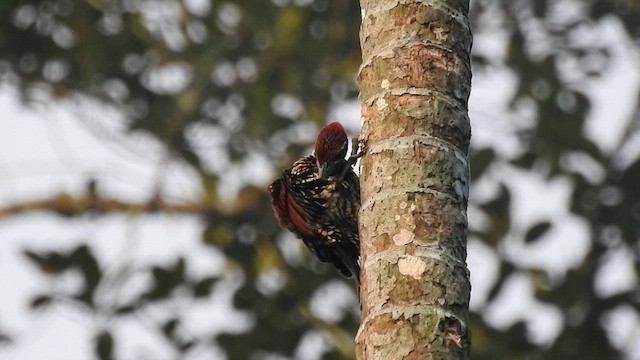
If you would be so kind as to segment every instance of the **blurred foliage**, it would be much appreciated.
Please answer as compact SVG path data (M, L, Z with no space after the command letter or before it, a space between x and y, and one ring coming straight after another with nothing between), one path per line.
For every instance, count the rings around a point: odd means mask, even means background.
M309 123L322 124L329 106L357 97L357 88L353 79L360 63L358 36L360 13L356 0L293 0L252 1L166 0L4 0L0 2L0 81L19 89L26 103L52 98L94 98L121 110L131 131L143 131L161 140L174 155L198 169L208 201L218 202L218 183L234 167L249 163L256 153L266 157L280 169L302 154L310 139L299 136ZM584 135L585 122L593 104L583 89L586 82L598 84L616 56L607 42L578 41L585 33L603 31L600 22L616 20L632 40L627 44L637 50L640 37L640 2L631 0L553 1L479 1L472 1L471 22L477 35L497 28L508 44L504 58L473 50L474 72L485 75L506 67L518 80L509 102L513 113L496 115L517 123L522 107L532 110L534 121L515 130L520 150L507 156L493 148L474 145L471 156L473 182L497 182L493 196L473 196L471 205L486 219L483 226L473 227L470 235L488 245L499 259L498 275L485 301L472 315L474 359L621 359L630 348L607 331L607 318L615 309L630 308L638 315L640 294L637 289L604 295L596 291L596 276L613 252L622 250L631 255L638 273L640 202L636 189L640 181L640 158L629 160L624 153L639 132L637 102L618 145L606 151ZM261 359L276 354L293 357L304 338L320 331L330 344L322 359L350 359L358 317L355 295L348 309L336 309L337 321L323 320L309 308L312 297L341 280L335 272L309 257L296 262L283 255L281 249L292 244L270 216L267 194L248 186L241 190L228 215L202 214L207 222L201 241L225 254L229 273L240 270L243 278L233 298L235 308L251 315L252 322L245 332L213 334L208 338L195 338L181 330L184 320L178 315L153 326L166 342L186 358L195 347L220 346L230 359ZM55 278L70 273L81 275L81 290L34 294L31 306L37 310L63 303L80 307L103 320L94 337L94 350L98 359L115 359L117 344L108 320L121 317L133 319L156 303L170 302L177 296L206 302L220 279L216 273L194 278L188 271L188 259L136 269L125 263L117 273L107 272L88 244L69 249L44 251L26 250L24 255L44 274ZM550 181L567 178L571 183L570 212L588 224L590 248L581 263L562 274L521 264L502 249L514 240L530 247L551 238L560 219L548 218L521 230L512 218L515 195L507 182L495 178L496 169L506 166L541 173ZM507 328L491 326L486 313L512 275L528 275L537 300L558 310L563 315L559 335L549 344L535 342L526 323L518 322ZM128 278L142 272L150 278L145 288L125 301L109 294L121 288ZM14 340L2 332L0 342ZM214 162L205 155L215 151Z

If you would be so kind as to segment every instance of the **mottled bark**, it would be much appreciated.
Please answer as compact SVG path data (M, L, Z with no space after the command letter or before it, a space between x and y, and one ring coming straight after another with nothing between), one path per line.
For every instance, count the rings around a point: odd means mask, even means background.
M468 316L470 285L466 261L467 204L469 184L468 148L470 137L470 127L467 109L471 76L470 60L471 34L467 18L468 0L361 0L362 14L361 42L363 61L359 76L362 105L362 140L368 148L361 165L362 210L360 214L362 323L357 335L357 358L362 360L423 359L468 359L470 343Z

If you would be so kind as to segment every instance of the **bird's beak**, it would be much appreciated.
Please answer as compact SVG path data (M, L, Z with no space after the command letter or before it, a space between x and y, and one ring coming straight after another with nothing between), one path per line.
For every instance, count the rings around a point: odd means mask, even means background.
M338 170L339 164L333 164L331 165L327 164L323 164L319 166L319 174L321 178L326 179L327 179L332 176L335 176Z
M327 164L324 164L319 166L319 172L320 178L326 179L327 177L328 179L327 172Z

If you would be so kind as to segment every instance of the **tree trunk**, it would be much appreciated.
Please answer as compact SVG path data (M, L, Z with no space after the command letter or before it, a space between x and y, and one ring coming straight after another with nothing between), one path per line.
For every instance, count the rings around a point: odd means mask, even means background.
M471 78L470 53L472 39L468 21L468 0L400 0L386 1L360 0L362 11L361 43L363 62L359 74L363 124L361 138L367 148L361 167L361 186L362 208L360 213L362 322L356 338L358 360L422 359L468 359L470 344L468 309L470 294L469 272L466 267L467 204L469 184L468 148L470 137L470 127L467 109Z

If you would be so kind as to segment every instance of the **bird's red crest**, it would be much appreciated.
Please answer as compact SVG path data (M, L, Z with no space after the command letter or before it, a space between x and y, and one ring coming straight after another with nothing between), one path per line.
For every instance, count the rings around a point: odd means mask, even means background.
M334 162L345 157L348 145L348 140L346 132L343 126L338 122L332 122L321 129L317 137L314 148L314 152L319 164L325 164Z

